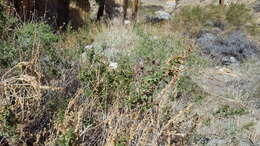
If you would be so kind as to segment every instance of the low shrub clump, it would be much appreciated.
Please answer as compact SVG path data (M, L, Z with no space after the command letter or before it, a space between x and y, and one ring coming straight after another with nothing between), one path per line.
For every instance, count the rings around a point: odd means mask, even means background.
M164 38L160 39L152 38L150 33L143 32L139 31L139 43L133 51L132 53L124 56L120 56L115 63L119 65L116 69L110 68L109 65L113 63L105 54L97 52L93 49L87 51L87 55L84 66L88 68L83 67L80 74L80 78L83 84L86 88L86 92L88 96L98 98L104 104L108 102L110 103L114 103L114 99L118 100L124 97L124 104L131 108L142 106L149 105L153 102L153 99L164 86L170 81L171 77L174 73L172 72L172 68L175 64L175 62L169 62L172 60L167 60L176 52L181 50L178 48L173 48L173 40ZM185 47L180 45L179 47ZM167 64L164 63L169 61Z
M252 15L250 9L245 6L247 5L241 4L236 4L232 3L231 5L226 7L218 6L187 6L183 7L176 13L175 18L174 18L172 23L173 27L173 30L182 30L192 36L196 36L197 33L203 28L203 29L208 28L217 28L215 27L222 29L222 30L235 27L236 28L246 27L244 26L249 23L252 27L255 24L252 20Z
M250 13L250 9L245 6L247 5L243 4L234 4L232 3L229 7L226 13L226 20L231 24L238 27L243 25L246 24L252 20L252 15Z
M38 50L38 53L44 54L43 56L47 55L49 58L53 58L57 56L55 56L55 51L53 47L53 43L57 42L58 38L52 31L50 26L46 24L42 23L27 23L29 24L24 24L21 26L15 29L13 33L9 38L8 40L2 40L2 42L0 50L1 55L0 59L1 61L1 65L8 66L12 65L18 62L19 61L28 61Z

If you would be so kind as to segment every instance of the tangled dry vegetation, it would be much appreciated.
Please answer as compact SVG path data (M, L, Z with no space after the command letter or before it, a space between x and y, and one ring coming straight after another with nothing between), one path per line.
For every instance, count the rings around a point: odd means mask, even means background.
M201 86L194 82L194 75L205 69L216 65L212 59L214 55L208 56L197 47L196 42L203 29L212 34L218 29L218 34L225 35L225 31L231 32L235 29L243 30L254 38L259 33L251 33L259 30L251 20L245 18L251 13L242 5L234 5L226 8L213 6L209 7L185 7L177 12L173 20L157 24L141 23L127 25L115 24L102 24L90 23L77 31L68 29L64 34L55 34L48 25L42 22L19 23L19 25L14 25L19 21L14 18L10 18L1 13L0 7L0 34L6 37L1 37L0 44L0 97L0 145L105 145L109 146L114 145L118 146L131 145L205 145L209 140L205 138L197 139L202 129L210 124L211 119L205 117L204 111L200 111L202 106L208 107L211 103L210 93ZM234 108L228 105L220 107L214 114L220 117L225 117L246 114L246 110ZM248 15L238 20L234 20L229 17L239 13L237 7ZM222 13L214 13L221 10ZM8 18L8 21L1 21ZM11 28L6 30L1 28ZM254 49L259 49L256 45Z
M151 101L146 101L145 97L129 97L129 93L122 91L129 87L122 84L121 90L107 91L102 91L116 88L117 82L124 82L122 78L116 79L117 76L126 75L130 76L129 81L134 75L134 73L126 73L109 70L104 62L100 62L100 68L94 68L90 75L96 76L96 79L90 79L90 86L92 94L88 93L87 86L71 85L74 88L79 87L73 91L66 91L68 87L62 86L45 85L43 81L44 76L41 72L41 67L37 53L29 62L20 62L9 70L2 76L1 83L1 104L3 104L1 111L3 120L2 127L3 133L2 144L20 144L25 143L29 145L34 143L68 145L72 144L93 145L97 144L106 145L123 145L127 144L136 145L152 144L156 145L177 143L182 145L187 143L191 134L197 125L199 120L198 115L188 115L193 105L189 105L170 117L164 113L166 109L169 113L172 109L169 103L168 94L176 94L174 93L168 93L170 89L174 88L182 71L181 66L185 64L186 59L194 48L194 46L190 46L186 51L174 56L170 56L164 62L167 66L171 66L161 75L165 78L173 78L155 95L154 99L148 99ZM71 92L72 97L63 98L61 97L54 97L69 94L65 92ZM147 83L156 82L156 78L150 78ZM84 83L88 81L86 71L84 74ZM187 127L181 131L182 124L186 124ZM110 79L106 74L115 76ZM59 108L57 104L65 104ZM107 70L104 75L101 70ZM92 68L90 65L86 69ZM148 93L154 91L144 91ZM126 104L131 104L128 108ZM97 61L106 61L104 60L95 60ZM108 83L105 81L108 77ZM112 94L110 95L101 95L103 94ZM52 94L49 98L48 94Z

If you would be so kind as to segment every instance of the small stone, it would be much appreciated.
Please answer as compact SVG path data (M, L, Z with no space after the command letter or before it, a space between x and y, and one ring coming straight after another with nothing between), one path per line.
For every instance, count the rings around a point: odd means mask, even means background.
M222 59L222 64L224 65L237 64L240 62L234 57L232 56L224 56Z
M125 19L124 24L127 25L131 24L131 21L130 20L126 20Z
M256 109L260 109L260 101L256 101L258 102L255 102L255 107Z
M169 1L165 4L167 4L166 8L171 11L174 11L176 8L176 2L174 1Z
M117 69L118 65L119 64L115 62L111 62L109 65L109 68L112 69Z
M50 58L51 57L47 56L43 58L43 61L46 62L50 62Z
M230 62L233 63L231 64L238 63L237 59L235 57L231 56L230 58Z
M88 45L84 47L86 51L87 50L94 48L93 47L93 45Z
M202 144L206 144L211 140L209 138L205 137L204 137L200 139L200 143Z

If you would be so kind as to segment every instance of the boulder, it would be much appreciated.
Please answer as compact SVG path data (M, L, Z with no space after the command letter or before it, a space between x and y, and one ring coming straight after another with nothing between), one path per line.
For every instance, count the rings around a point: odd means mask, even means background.
M161 11L156 11L155 13L157 18L161 20L170 20L171 16L168 12L164 11L163 11L159 10Z
M156 11L154 16L152 16L146 15L145 18L147 22L156 23L158 23L164 21L169 21L171 18L171 16L168 12L164 11L163 11L159 10L161 11Z

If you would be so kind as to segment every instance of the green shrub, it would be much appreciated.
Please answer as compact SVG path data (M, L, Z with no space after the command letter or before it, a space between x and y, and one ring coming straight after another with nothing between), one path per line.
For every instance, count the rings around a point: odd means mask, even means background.
M39 47L45 49L42 51L47 51L47 53L52 54L53 52L52 47L53 43L58 41L58 36L53 33L51 28L49 25L42 23L27 23L29 24L25 24L21 27L17 29L16 34L18 46L21 50L22 51L27 53L32 51L32 49Z
M193 27L202 25L204 23L206 16L203 9L202 8L197 6L198 7L192 7L189 6L182 8L179 14L179 20L176 21L181 21L179 22L184 24L182 25L188 28L192 28Z
M243 108L232 108L228 105L222 105L222 106L218 108L218 110L214 113L216 114L223 115L221 116L227 117L237 115L242 115L247 113L247 111Z
M242 4L231 4L228 9L226 15L226 20L231 24L235 26L240 26L247 23L248 22L252 19L252 17L250 13L250 9L247 8L246 5Z
M0 40L0 62L2 66L9 66L21 60L22 61L28 61L31 57L36 51L37 50L42 54L44 54L40 57L48 56L48 58L52 59L57 59L56 56L57 56L54 47L53 49L53 44L58 40L58 36L53 33L50 26L46 24L42 23L30 23L28 24L24 24L20 27L15 29L13 37L11 36L6 40Z
M175 55L182 51L184 47L181 42L176 41L171 37L164 38L166 37L158 38L154 37L151 33L143 31L142 27L136 30L139 37L139 41L136 49L133 50L130 60L137 66L135 71L139 72L137 68L141 68L137 79L134 84L136 85L133 91L126 101L128 107L133 108L137 105L146 105L141 108L150 108L153 101L154 97L158 95L165 86L170 81L173 74L172 71L176 64L168 64L164 63Z
M15 49L13 49L12 45L9 44L9 42L1 40L0 41L0 66L2 67L6 67L10 65L11 65L14 60L14 59L18 57L17 50Z
M247 29L247 31L250 35L255 36L258 38L260 38L260 28L257 23L252 23L251 25L247 26L246 31Z
M132 83L134 79L133 74L133 70L131 69L131 65L127 63L127 59L122 59L118 61L119 67L115 70L111 70L109 67L109 63L107 59L103 56L94 53L94 50L88 52L87 56L86 61L88 68L82 68L79 77L83 86L85 87L85 92L87 97L91 98L95 98L99 99L99 101L98 105L102 107L103 108L107 108L107 104L108 105L114 102L116 98L120 98L120 96L128 96L131 91L131 83Z
M102 52L95 50L97 49L88 50L84 62L85 67L81 69L79 76L82 84L85 89L85 95L90 98L98 99L99 105L104 108L112 104L116 101L121 103L129 108L139 108L146 109L152 107L153 98L158 95L163 88L170 82L174 73L173 68L179 63L173 61L168 64L165 63L171 58L176 55L184 49L182 42L176 42L172 37L164 38L155 38L149 33L139 29L137 33L140 36L136 46L131 53L124 56L117 57L118 66L115 70L109 68L109 57L105 56Z
M173 20L174 29L179 28L178 30L183 30L191 34L195 34L196 33L205 25L208 20L212 20L211 19L216 13L209 12L209 9L201 6L186 6L182 8L181 8L179 12L178 12Z
M2 1L0 1L0 35L2 35L2 31L3 32L6 20L6 17L4 15L4 8L2 4Z
M180 15L183 17L184 17L184 20L187 24L187 21L189 21L195 25L197 25L205 23L208 17L208 15L204 9L204 8L197 6L192 8L188 7L183 8Z
M7 39L11 34L12 36L12 29L19 24L18 20L17 18L13 16L9 16L7 15L5 10L6 10L8 6L5 5L3 1L5 0L0 0L0 39L3 40L7 40Z
M246 5L242 4L236 4L232 3L231 5L227 7L215 6L185 6L181 8L179 12L177 12L172 22L173 28L179 31L181 30L193 36L197 34L201 29L205 29L206 28L211 27L208 22L215 23L215 22L219 23L220 22L224 24L229 24L224 26L232 27L235 26L237 27L242 26L248 23L251 23L252 17L250 13L250 9L247 8Z
M11 139L10 143L15 143L17 139L16 130L18 122L18 120L14 112L9 107L5 106L3 111L0 112L0 137L7 137Z
M71 128L69 128L65 134L60 136L56 143L57 145L62 146L68 146L72 145L73 141L75 141L75 134L73 133L73 129Z
M116 142L115 146L127 146L127 138L126 138L122 136L122 138L121 136L117 142Z

